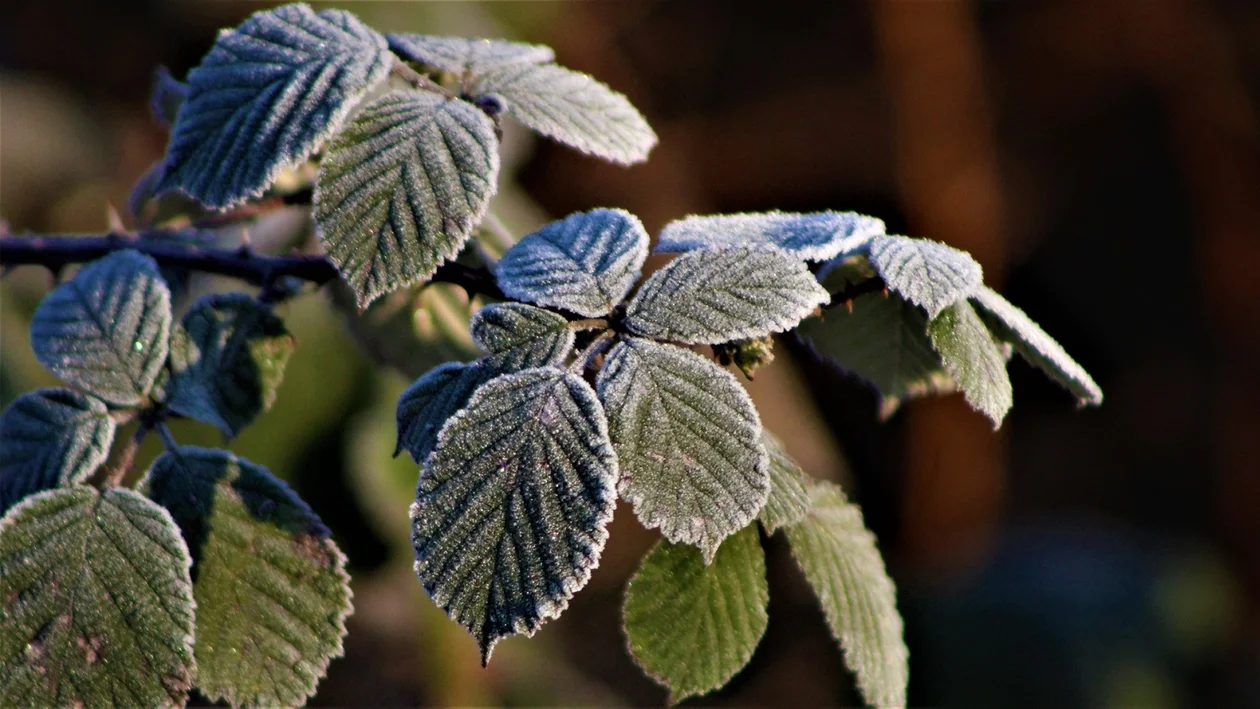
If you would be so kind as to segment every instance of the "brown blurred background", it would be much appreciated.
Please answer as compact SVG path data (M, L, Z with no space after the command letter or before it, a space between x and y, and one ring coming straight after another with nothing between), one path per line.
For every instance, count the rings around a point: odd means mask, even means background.
M647 164L624 170L509 131L510 172L500 209L518 234L572 211L614 205L637 212L651 231L689 213L847 208L882 217L896 232L939 239L973 252L990 283L1035 318L1095 375L1108 396L1102 408L1075 411L1070 397L1020 361L1011 364L1017 405L997 434L957 396L913 402L882 424L871 391L782 344L777 363L750 385L766 423L814 475L839 479L862 505L896 578L911 651L911 704L960 706L1260 706L1260 124L1260 3L1238 0L1066 0L1062 2L873 2L340 3L378 29L507 37L552 44L561 63L590 73L631 97L662 139ZM346 647L313 703L345 705L466 704L660 704L666 696L632 666L618 627L622 587L653 538L622 506L601 568L564 617L530 639L507 640L483 671L472 640L433 608L410 573L405 511L417 470L393 459L393 399L407 380L365 362L320 297L308 297L284 313L301 341L275 409L233 447L286 477L329 523L354 566L357 608ZM156 64L181 77L211 45L215 32L266 4L176 1L14 0L0 10L0 212L15 230L103 230L106 202L122 205L133 181L162 153L167 135L148 115L147 94ZM771 626L750 665L726 689L694 703L840 706L858 701L840 656L780 537L770 541ZM46 274L18 272L6 279L0 309L0 399L49 383L25 346L26 318L48 283ZM189 425L186 437L215 444L213 433Z

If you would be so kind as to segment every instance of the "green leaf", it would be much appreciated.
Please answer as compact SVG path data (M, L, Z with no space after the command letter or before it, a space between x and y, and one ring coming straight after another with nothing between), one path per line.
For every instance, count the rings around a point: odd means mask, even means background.
M115 426L104 403L93 397L68 389L39 389L18 397L0 416L0 516L24 497L40 491L84 482L107 459L115 433Z
M500 303L486 306L471 319L470 330L474 341L482 348L493 355L496 363L507 372L533 366L562 365L574 344L574 332L565 318L557 313L519 303Z
M161 454L143 482L151 498L170 512L191 549L197 617L196 659L198 668L196 686L207 698L239 705L302 705L310 698L332 658L340 656L351 596L344 558L321 521L293 491L264 468L220 450L182 447Z
M890 289L899 293L911 302L924 308L930 317L935 317L949 305L974 294L982 285L982 271L980 266L968 253L935 241L898 236L880 235L870 242L869 258Z
M750 526L731 536L721 547L712 563L707 565L696 549L662 540L649 553L627 588L623 613L624 627L632 656L648 675L670 690L670 704L720 688L748 663L768 624L767 608L769 597L765 560L756 527Z
M981 319L999 341L1012 345L1016 353L1041 370L1052 379L1070 391L1076 397L1079 406L1102 404L1103 392L1081 365L1074 361L1061 346L1022 311L993 290L986 287L976 293L971 301L977 308Z
M42 491L11 509L0 522L0 706L182 706L187 699L194 671L193 647L194 611L188 550L166 511L131 490L113 489L101 493L90 487Z
M385 78L393 60L382 37L345 11L326 10L317 14L304 4L291 4L252 15L236 29L221 32L209 53L188 75L189 92L177 115L158 192L179 189L211 208L225 208L262 195L282 171L299 166L333 136L367 90Z
M653 338L695 344L714 344L743 339L759 338L771 333L789 330L820 305L828 302L831 296L817 281L803 261L775 251L741 248L689 252L673 260L648 279L627 307L626 326L634 333Z
M334 140L322 162L314 197L315 215L320 241L345 280L355 289L362 308L383 293L429 279L444 260L455 258L480 222L495 191L500 164L493 122L472 104L425 91L394 91L370 103Z
M64 380L81 387L114 405L135 406L142 404L153 386L166 358L171 320L170 293L151 258L130 249L116 252L86 266L71 279L54 289L39 305L33 315L31 325L32 347L37 358L45 367Z
M880 412L883 419L891 416L903 400L927 394L954 391L954 384L927 334L927 320L921 309L896 295L869 294L853 299L851 313L839 307L828 310L823 318L806 320L797 331L816 354L846 372L859 376L872 384L881 396Z
M437 70L459 74L463 76L478 75L505 65L523 63L542 64L554 61L554 53L551 47L499 40L426 35L410 33L387 33L386 36L390 49L406 59L417 62Z
M288 360L297 342L285 328L283 322L268 309L245 293L214 294L198 302L183 318L171 335L170 356L171 379L168 389L168 404L173 411L216 426L230 437L234 437L273 403Z
M864 247L872 238L885 232L883 220L850 212L827 211L806 214L774 212L707 216L692 216L667 224L660 233L655 252L683 252L693 250L760 246L779 250L798 259L810 261L825 261Z
M532 635L545 621L559 616L573 595L586 584L605 544L616 498L617 460L610 443L604 413L593 391L580 377L552 368L538 368L499 377L480 388L465 409L445 423L438 445L421 474L412 515L417 574L434 602L468 630L479 643L484 665L499 639L512 634Z
M773 534L777 529L797 523L809 513L810 505L807 487L813 479L802 470L798 463L788 455L781 442L769 432L763 430L762 439L769 456L769 471L770 489L766 504L759 513L758 518L768 534Z
M659 528L669 541L697 545L709 562L724 539L751 523L766 501L769 489L768 456L760 438L761 424L754 404L733 376L702 356L674 346L629 337L610 351L596 384L607 412L612 437L621 466L620 494L634 505L635 514L646 528Z
M1013 393L1006 367L1006 357L1001 348L974 310L965 300L948 307L929 323L928 330L935 349L939 352L946 367L971 406L989 417L997 428L1012 405Z
M431 452L437 447L438 436L447 420L466 406L479 386L501 374L487 359L470 363L445 363L434 368L411 384L399 398L396 414L398 437L395 455L406 449L416 462L423 465Z
M888 576L873 535L865 528L859 508L848 502L839 488L833 484L819 481L810 489L812 508L805 520L786 528L793 555L819 600L831 632L844 651L845 663L854 674L866 704L881 707L905 706L908 677L908 651L903 638L903 622L897 610L895 585Z
M506 252L495 268L498 284L507 296L541 305L556 307L589 317L605 316L623 299L638 278L648 250L649 237L639 220L630 213L615 209L596 209L554 222L523 238Z

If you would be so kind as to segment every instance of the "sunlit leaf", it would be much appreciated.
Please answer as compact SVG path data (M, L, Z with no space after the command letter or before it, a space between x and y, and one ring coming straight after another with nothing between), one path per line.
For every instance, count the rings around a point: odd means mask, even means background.
M810 261L825 261L860 248L885 231L883 220L850 212L828 211L804 214L775 212L705 216L692 216L667 224L660 233L655 252L682 252L690 250L761 246L780 250L798 259Z
M997 429L1012 404L1013 393L1006 367L1006 357L1001 348L969 303L963 301L949 306L928 324L928 330L934 346L952 377L970 405L990 418Z
M982 285L982 271L980 265L967 253L935 241L897 236L876 236L870 243L869 258L889 288L927 311L930 318L934 317L951 304L974 294Z
M497 303L483 308L472 318L470 329L474 341L486 351L492 354L496 363L508 371L531 367L562 364L573 346L575 333L565 318L553 312L520 303Z
M0 416L0 516L23 497L36 492L83 482L107 459L115 432L115 426L104 403L93 397L68 389L42 389L19 396Z
M812 480L788 454L779 440L767 431L763 431L762 439L769 456L769 470L770 490L766 503L758 515L758 519L765 528L768 534L773 534L777 529L799 522L808 512L811 505L806 487Z
M425 35L410 33L390 33L385 35L390 48L400 56L438 70L464 75L475 76L507 65L521 63L542 64L554 61L554 53L550 47L493 39L474 39L458 37Z

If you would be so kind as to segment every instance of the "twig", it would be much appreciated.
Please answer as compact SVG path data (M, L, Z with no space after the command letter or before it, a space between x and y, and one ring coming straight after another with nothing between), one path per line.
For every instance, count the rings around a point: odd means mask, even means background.
M596 356L604 351L617 334L611 330L604 330L580 353L576 357L569 367L569 373L580 375L588 369Z
M118 463L111 469L103 482L104 488L112 488L117 487L121 484L123 479L133 466L136 455L141 445L155 425L155 421L145 417L141 417L139 426L122 451Z
M432 80L427 76L418 72L400 59L396 59L391 68L391 74L409 83L417 88L436 92L449 99L459 98L456 93Z
M830 302L822 306L823 311L843 305L851 311L852 307L852 301L858 297L864 295L879 292L887 293L887 286L881 277L876 276L850 285L831 294Z

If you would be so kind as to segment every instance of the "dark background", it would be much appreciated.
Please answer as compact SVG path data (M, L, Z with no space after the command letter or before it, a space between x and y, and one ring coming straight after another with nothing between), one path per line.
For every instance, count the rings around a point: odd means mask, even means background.
M515 179L502 198L518 234L567 212L611 205L638 213L651 231L687 213L851 209L879 216L896 232L935 238L971 251L984 266L987 281L1034 317L1094 375L1108 396L1102 408L1076 411L1069 396L1019 360L1011 365L1017 405L998 433L956 396L912 402L885 424L877 421L875 396L862 385L781 346L778 362L750 386L766 422L814 475L839 479L862 505L896 579L911 651L911 704L964 706L1260 706L1260 125L1260 2L1188 0L1075 0L1059 2L821 2L345 3L376 29L509 37L552 44L561 63L592 74L632 98L662 139L646 164L625 170L513 133ZM483 671L472 640L431 606L409 571L405 511L416 470L387 457L393 446L392 399L406 380L367 364L316 296L286 312L301 342L275 410L234 448L288 478L329 523L355 569L356 606L345 658L335 662L314 704L660 704L666 696L632 666L619 630L620 590L654 537L620 507L605 561L564 617L529 640L507 640ZM234 25L263 3L9 2L0 13L0 211L14 230L101 231L107 203L124 204L131 184L164 150L166 134L147 114L152 68L165 63L178 78L209 48L218 27ZM750 666L725 689L696 703L831 705L857 702L840 656L780 537L770 540L772 623ZM5 399L50 381L30 360L24 325L48 278L21 271L6 278L0 308L0 391Z

